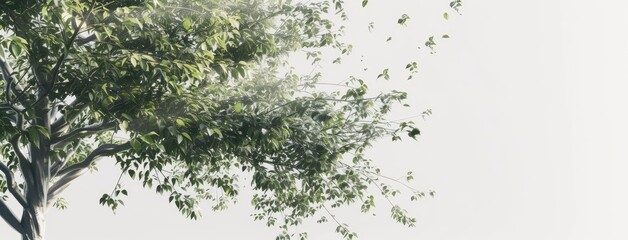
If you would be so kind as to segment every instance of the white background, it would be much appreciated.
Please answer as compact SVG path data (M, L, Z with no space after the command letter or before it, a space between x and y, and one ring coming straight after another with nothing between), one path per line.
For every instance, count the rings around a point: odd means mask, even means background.
M331 79L343 79L349 74L358 73L373 79L383 67L392 66L393 79L389 82L376 81L371 89L394 87L409 91L413 110L396 113L399 117L412 116L428 108L433 109L434 115L426 120L417 119L423 133L419 140L395 144L383 141L375 146L371 155L389 176L400 176L410 169L417 175L413 185L420 189L437 190L437 196L406 205L418 221L416 228L404 228L388 218L388 206L380 200L376 217L360 214L354 209L336 211L336 217L352 226L362 239L483 239L628 239L628 178L627 171L628 99L628 2L620 0L531 0L523 1L489 0L465 1L462 16L451 13L449 22L441 17L448 4L445 0L397 1L371 0L365 10L351 10L348 39L356 45L354 59L346 59L342 67L330 66L321 70ZM66 198L71 206L65 211L51 210L48 215L48 240L101 239L155 239L159 240L190 239L273 239L277 231L252 220L246 193L239 204L224 212L205 211L202 221L189 221L179 215L175 207L167 204L166 197L153 194L151 190L141 190L129 179L125 183L131 195L115 216L106 208L98 205L99 195L112 190L117 174L109 163L102 163L100 172L85 176L67 191ZM311 239L337 239L333 224L309 224L299 230L311 230ZM416 51L429 34L449 34L453 38L437 41L437 55ZM402 67L413 57L420 57L421 77L406 82ZM6 225L0 225L0 239L20 239ZM398 26L395 21L403 12L412 16L406 28ZM366 27L369 21L375 21L375 31L369 34ZM358 6L360 1L347 1L352 6ZM365 65L370 71L362 74ZM384 42L391 35L392 41Z

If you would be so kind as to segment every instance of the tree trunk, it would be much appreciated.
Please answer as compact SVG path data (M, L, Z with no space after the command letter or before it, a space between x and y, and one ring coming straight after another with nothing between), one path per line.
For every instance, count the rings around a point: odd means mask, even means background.
M23 236L23 240L43 240L45 231L45 213L47 209L47 194L49 175L47 167L42 166L41 162L47 162L48 150L43 147L39 149L35 149L31 148L31 159L36 159L40 161L33 161L34 164L31 165L34 180L31 185L25 186L24 193L29 206L23 210L21 222L24 231Z
M29 169L32 175L32 182L26 184L24 191L28 207L23 210L21 222L24 232L22 236L23 240L44 240L45 228L45 213L47 209L47 201L50 176L50 140L42 134L39 134L39 144L29 143L29 150L31 162ZM50 134L50 121L48 101L47 96L39 96L44 98L38 106L34 106L37 117L35 120L36 125L43 126Z
M34 209L35 218L31 218L26 209L23 211L21 225L22 225L24 232L22 236L22 240L44 240L45 228L45 222L44 213L45 209Z

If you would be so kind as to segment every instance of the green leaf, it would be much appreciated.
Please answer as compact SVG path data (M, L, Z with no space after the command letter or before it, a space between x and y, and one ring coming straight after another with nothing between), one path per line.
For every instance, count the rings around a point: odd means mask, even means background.
M192 23L190 19L189 18L185 18L182 23L183 28L187 31L189 31L191 29Z
M30 129L29 127L27 131L28 133L28 137L31 143L35 145L37 147L35 148L40 148L40 141L39 132L36 128L32 127Z
M138 151L142 150L141 149L141 143L135 139L133 139L130 141L131 147L132 145L133 150Z
M182 127L186 126L185 125L185 123L182 119L178 118L177 117L176 122L177 126Z
M43 126L39 125L34 125L36 126L33 126L39 133L45 137L45 138L50 139L50 134L47 129Z
M136 55L134 54L130 56L129 59L130 62L133 67L136 67L137 66L137 62Z
M242 110L243 106L241 102L236 102L236 104L234 106L234 110L236 113L240 113Z
M217 128L212 128L213 132L217 134L218 134L218 135L221 139L223 136L221 131Z
M129 115L125 113L122 113L121 116L125 119L129 121L133 120L133 118Z
M182 132L181 135L187 139L191 141L192 141L192 140L191 136L187 133L186 132Z
M390 69L384 69L382 73L377 76L377 80L378 79L383 77L385 80L389 80L390 79L389 70Z
M408 136L416 140L416 136L419 135L420 135L420 130L417 128L413 128L412 130L408 131Z
M364 7L368 4L368 0L363 0L362 3L362 7Z
M446 12L443 13L443 18L446 20L450 19L449 18L449 14Z
M15 57L18 57L22 52L22 47L18 44L14 42L11 42L10 45L9 49L11 54Z
M136 18L134 17L130 17L132 18L128 18L127 20L132 23L133 23L139 27L141 31L142 29L143 31L143 27L144 27L142 23Z
M146 143L153 145L154 143L154 142L153 138L149 135L144 135L139 138Z
M119 125L120 130L124 131L125 132L128 128L128 121L122 121Z
M233 18L228 18L228 20L231 26L237 29L240 27L240 22Z
M405 14L403 14L398 20L398 24L403 25L405 26L407 21L408 20L410 19L409 15Z
M241 77L246 77L246 69L243 67L240 67L236 68L236 69L238 73L239 73Z

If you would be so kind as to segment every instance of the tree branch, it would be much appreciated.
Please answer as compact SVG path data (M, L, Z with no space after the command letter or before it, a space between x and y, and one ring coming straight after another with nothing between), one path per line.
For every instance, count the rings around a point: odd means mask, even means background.
M58 161L52 164L52 167L50 168L51 176L56 176L60 170L64 168L68 161L70 159L74 156L80 147L80 145L76 145L70 152L67 152L67 155L63 161Z
M97 39L95 34L93 33L89 35L84 37L83 36L79 36L77 37L75 42L80 46L94 41Z
M25 199L19 192L17 187L17 183L15 181L14 176L11 170L4 163L0 162L0 170L4 175L6 180L7 186L8 189L11 194L20 204L24 209L28 208L28 204Z
M66 108L78 109L78 111L74 112L71 114L66 113L61 117L51 124L51 132L53 135L59 135L67 131L70 124L71 123L79 116L81 112L87 108L89 106L86 104L81 104L81 102L78 97L76 99L67 105Z
M78 170L84 169L88 167L96 160L100 157L107 156L129 149L131 147L130 142L127 142L123 144L105 144L97 148L81 162L75 164L63 169L59 173L59 175L65 175L73 171Z
M48 77L49 79L49 86L44 82L41 87L43 87L43 92L40 92L37 100L33 103L24 109L26 110L36 105L46 97L52 90L58 77L59 71L63 63L66 59L69 53L70 48L77 38L78 35L86 20L91 14L95 6L97 1L94 0L87 11L83 15L81 23L77 26L70 38L65 44L62 55L60 55L52 69Z
M18 142L19 140L20 135L16 134L11 138L10 142L15 152L18 157L18 159L20 166L20 170L21 170L27 185L30 185L34 183L34 180L30 162L28 160L19 148Z
M0 217L2 217L9 225L10 226L19 233L23 235L23 229L20 223L20 222L16 216L6 204L4 201L0 200Z
M115 128L117 122L102 122L94 124L88 126L76 129L67 134L60 136L53 136L51 143L51 149L61 149L65 147L65 145L79 137L88 136L92 134Z
M6 103L10 109L12 109L17 112L23 110L22 105L14 106L10 96L12 91L16 95L20 95L19 91L24 91L22 87L16 82L12 75L13 74L13 70L9 64L4 58L0 57L0 70L4 79L6 83L5 88L5 99ZM7 106L3 107L4 108Z
M131 148L130 142L127 142L123 144L106 144L98 147L82 161L67 167L59 171L57 175L62 177L57 181L49 188L48 193L48 204L51 204L57 195L66 188L75 179L82 175L89 166L97 160L102 157L113 155L115 154Z
M0 57L0 68L2 72L3 77L5 80L7 84L5 87L10 90L17 94L16 89L21 91L22 90L20 86L13 80L15 80L12 75L13 75L13 70L9 64L4 58ZM8 98L7 101L9 101ZM14 88L10 88L11 87L12 87Z
M81 29L85 23L86 19L90 16L95 6L97 1L94 0L91 5L87 12L83 14L82 20L81 22L76 28L72 35L68 41L65 45L64 53L61 54L57 60L57 61L52 69L50 77L51 86L50 86L48 91L50 91L55 82L61 65L65 60L67 57L70 48L74 42L76 40Z
M0 104L0 111L13 111L16 115L16 119L18 114L19 115L21 116L23 108L20 106L14 106L9 103L2 103L4 104Z

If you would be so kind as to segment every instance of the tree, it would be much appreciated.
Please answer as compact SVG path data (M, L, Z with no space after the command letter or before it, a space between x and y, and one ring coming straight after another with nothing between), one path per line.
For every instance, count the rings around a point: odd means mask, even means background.
M365 212L375 203L368 187L376 187L386 198L399 192L379 181L380 172L363 153L375 139L387 136L399 141L404 134L414 139L420 132L411 121L393 123L385 118L393 105L402 103L407 94L399 91L370 95L365 81L352 77L341 90L319 90L320 75L301 76L285 69L288 55L297 50L304 50L310 59L319 60L323 48L334 49L342 54L350 54L351 46L340 41L343 27L333 23L346 17L341 0L329 0L301 3L289 1L183 0L10 0L0 2L0 66L2 74L0 109L0 192L0 216L25 239L44 240L46 210L53 206L64 208L61 193L100 159L114 159L123 173L164 195L186 216L193 219L199 217L198 204L203 199L216 201L215 210L222 209L238 195L237 176L247 174L252 177L251 187L257 192L252 201L257 211L253 218L281 227L282 232L278 239L289 239L292 235L287 228L315 215L320 210L360 202ZM99 202L115 210L122 202L119 197L128 193L118 186L112 194L104 194ZM393 204L392 217L405 225L413 225L414 220ZM337 230L347 239L355 236L345 225L339 223ZM22 214L18 216L7 203L10 198L17 202ZM413 190L413 198L424 196L423 192ZM457 10L461 1L453 1L450 5ZM398 24L404 24L409 17L403 15ZM409 64L407 68L414 72L417 64ZM426 44L430 48L434 43L431 37ZM386 70L380 77L389 78Z

